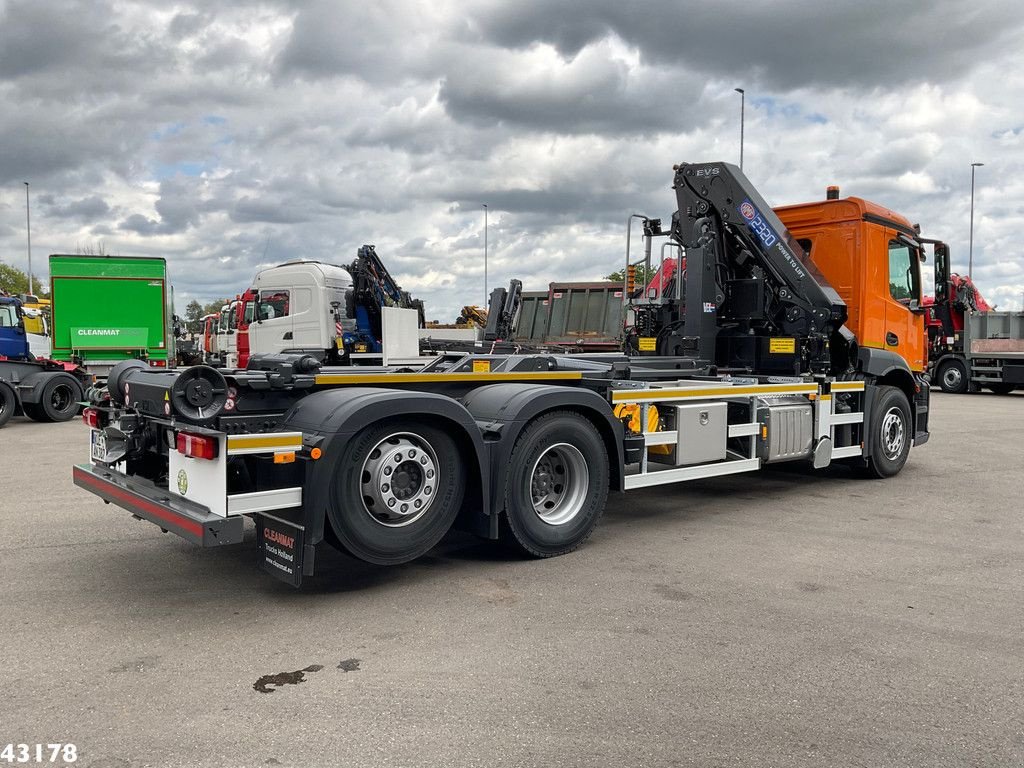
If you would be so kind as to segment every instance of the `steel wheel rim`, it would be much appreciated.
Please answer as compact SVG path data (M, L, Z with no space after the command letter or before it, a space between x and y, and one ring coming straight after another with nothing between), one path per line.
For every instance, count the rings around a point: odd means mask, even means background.
M69 408L73 399L70 385L58 384L52 391L50 399L50 404L57 412L64 412Z
M404 527L422 518L432 506L436 497L438 473L438 463L434 450L424 438L413 433L399 432L384 437L368 453L360 474L360 492L364 512L378 524L392 528Z
M568 443L560 443L551 446L540 455L534 464L530 476L530 492L534 511L543 522L554 526L563 525L573 520L582 510L586 502L589 479L589 471L585 458L578 448Z
M962 380L962 373L956 365L947 365L943 373L943 381L948 388L954 389L960 387Z
M902 451L906 440L904 421L904 416L900 408L893 406L887 410L883 419L881 429L881 438L885 454L890 460L898 457Z

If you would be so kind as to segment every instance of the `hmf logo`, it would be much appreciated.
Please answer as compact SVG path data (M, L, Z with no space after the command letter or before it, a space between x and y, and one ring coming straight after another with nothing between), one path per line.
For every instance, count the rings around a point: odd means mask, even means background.
M738 211L747 222L749 227L758 237L766 248L773 246L778 240L777 236L754 205L748 200L744 200L738 207Z

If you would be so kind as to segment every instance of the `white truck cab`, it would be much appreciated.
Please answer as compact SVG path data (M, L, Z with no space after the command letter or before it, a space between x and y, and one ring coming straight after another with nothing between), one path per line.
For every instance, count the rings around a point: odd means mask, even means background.
M338 329L339 318L345 318L346 291L350 289L353 281L348 271L341 267L314 261L296 261L263 270L256 274L253 286L257 296L255 317L248 330L250 346L253 353L278 353L288 350L319 354L336 349L341 334Z

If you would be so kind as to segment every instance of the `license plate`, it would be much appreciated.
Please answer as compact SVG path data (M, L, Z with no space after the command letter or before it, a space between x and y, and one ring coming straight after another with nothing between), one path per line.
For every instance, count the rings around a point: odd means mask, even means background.
M93 461L104 462L107 453L106 436L102 430L91 430L91 457Z

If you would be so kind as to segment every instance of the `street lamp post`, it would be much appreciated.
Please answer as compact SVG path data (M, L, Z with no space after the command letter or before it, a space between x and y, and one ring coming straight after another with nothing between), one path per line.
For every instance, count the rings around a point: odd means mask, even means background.
M31 245L30 215L29 202L29 182L25 181L24 183L26 190L26 214L27 236L28 275L28 293L33 295L33 273L32 268Z
M740 148L740 168L742 171L743 165L744 139L745 115L745 89L740 88L733 89L741 95L741 125Z
M975 162L971 164L971 196L970 219L969 250L969 258L968 277L973 281L973 232L974 210L975 188L975 169L984 165L985 163Z
M488 205L483 203L483 207L485 216L484 239L484 286L485 290L484 303L483 305L485 309L488 308L488 225Z

